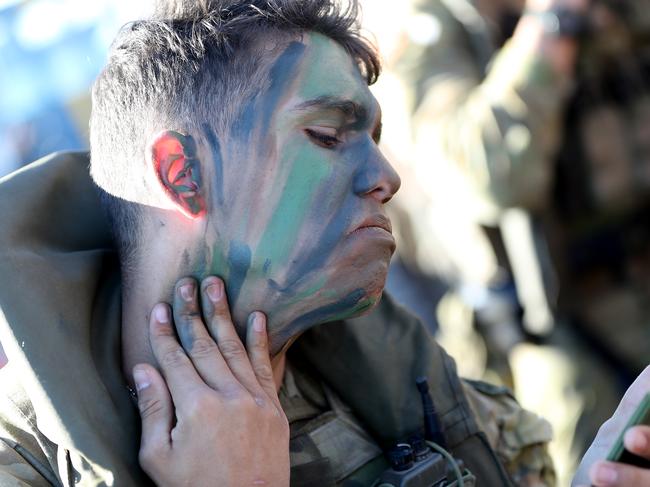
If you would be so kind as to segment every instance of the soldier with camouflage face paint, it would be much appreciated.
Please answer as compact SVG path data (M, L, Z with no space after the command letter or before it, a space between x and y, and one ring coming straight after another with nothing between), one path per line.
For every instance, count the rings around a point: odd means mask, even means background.
M349 9L334 0L185 0L163 3L154 17L126 25L115 40L107 65L94 86L90 161L87 153L58 153L5 178L0 185L0 336L10 361L0 372L0 484L5 485L266 485L371 485L389 465L382 452L424 429L423 410L415 379L427 375L446 444L483 485L551 485L554 473L546 452L551 430L545 420L523 410L505 389L461 381L451 360L416 320L381 294L395 243L384 208L401 181L379 149L382 111L368 87L380 73L377 53L358 33L355 1Z

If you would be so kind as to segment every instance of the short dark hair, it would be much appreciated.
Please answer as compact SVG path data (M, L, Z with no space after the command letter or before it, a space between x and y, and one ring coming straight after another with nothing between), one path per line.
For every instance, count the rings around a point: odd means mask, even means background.
M360 34L358 19L358 0L347 0L345 7L337 0L171 0L161 1L151 19L132 22L121 29L111 48L107 64L93 86L93 104L90 127L91 151L91 174L98 185L112 197L105 197L119 240L132 239L134 228L124 228L138 219L132 214L154 189L153 175L147 174L145 160L146 135L163 129L198 130L199 124L210 122L218 132L227 128L248 96L261 86L263 72L268 62L257 45L266 35L293 34L310 31L320 33L339 43L357 63L368 84L374 83L380 73L380 62L374 49ZM137 203L128 204L119 199Z

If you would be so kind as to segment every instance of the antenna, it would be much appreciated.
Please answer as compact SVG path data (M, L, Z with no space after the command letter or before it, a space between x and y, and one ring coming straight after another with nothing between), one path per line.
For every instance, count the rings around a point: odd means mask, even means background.
M426 376L421 376L416 379L416 384L421 396L424 416L425 439L435 443L443 448L447 448L447 444L441 429L431 394L430 395L428 381Z

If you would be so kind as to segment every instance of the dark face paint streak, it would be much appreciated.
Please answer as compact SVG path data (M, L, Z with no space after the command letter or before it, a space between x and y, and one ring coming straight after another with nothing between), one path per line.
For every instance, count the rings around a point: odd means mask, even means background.
M346 212L349 214L355 214L355 208L350 208L349 202L340 208L338 212L331 219L320 238L324 245L315 246L310 254L303 259L303 265L293 267L287 277L285 292L294 287L301 278L312 272L322 268L335 250L337 246L329 244L332 242L339 242L348 229L349 221L342 217ZM360 167L356 169L356 173L354 179L363 178L368 171L367 165L369 150L366 143L358 143L349 149L349 155L345 159L345 163L352 163L353 160Z
M286 287L282 289L282 292L288 292L296 287L298 282L304 277L315 271L322 269L332 253L334 252L335 248L330 242L340 240L346 229L348 222L336 215L328 224L320 238L325 245L316 246L312 250L309 255L302 259L303 263L299 265L292 266L286 282ZM344 206L341 211L346 210Z
M235 305L251 264L251 251L249 246L241 242L231 241L228 256L229 273L228 290L228 297L231 308Z
M209 144L215 169L215 190L219 206L223 206L224 202L224 180L223 159L221 151L221 145L214 131L210 125L205 122L202 126L205 136Z
M287 96L288 86L296 78L298 66L306 49L306 45L299 42L293 41L279 57L271 69L269 75L271 82L269 89L264 95L261 110L261 114L262 118L261 127L268 128L272 117L276 114L278 106L283 96Z
M351 310L366 297L366 292L362 289L357 289L352 292L337 302L323 306L301 316L284 328L279 335L273 338L274 343L284 343L293 336L315 325L324 323L336 316ZM274 349L273 353L277 352Z
M271 83L269 89L246 103L238 119L233 124L232 133L238 140L245 141L250 140L256 126L268 128L271 119L276 112L283 95L287 92L288 84L295 78L299 63L306 48L304 44L297 42L292 42L278 58L269 72ZM258 101L261 101L261 106L258 106Z
M232 124L231 133L235 139L247 145L253 134L253 130L257 116L256 105L256 98L254 97L246 103L240 115Z

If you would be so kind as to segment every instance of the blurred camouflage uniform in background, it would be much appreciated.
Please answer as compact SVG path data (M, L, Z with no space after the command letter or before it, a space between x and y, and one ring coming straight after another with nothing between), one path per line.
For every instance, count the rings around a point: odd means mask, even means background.
M608 2L593 0L587 12L592 30L581 39L574 80L557 76L541 57L523 56L509 41L521 12L504 9L501 23L489 22L471 0L418 0L399 70L408 87L413 113L416 153L414 170L423 180L432 165L449 165L461 174L467 184L465 197L472 200L474 216L483 224L497 226L511 208L524 208L535 233L536 253L555 320L553 331L535 337L542 346L523 345L510 354L516 392L532 398L545 398L549 405L535 412L558 419L556 434L570 443L574 420L565 417L577 408L583 410L575 439L578 451L587 445L600 423L611 413L626 383L647 365L650 346L650 158L650 1L642 0ZM553 287L554 279L560 285L556 300ZM531 368L546 372L529 376ZM542 260L546 250L552 266Z

